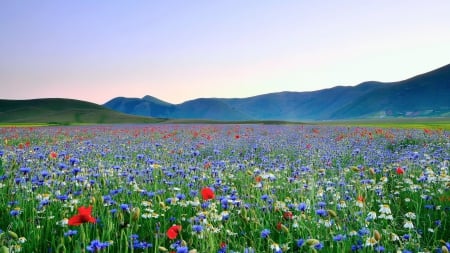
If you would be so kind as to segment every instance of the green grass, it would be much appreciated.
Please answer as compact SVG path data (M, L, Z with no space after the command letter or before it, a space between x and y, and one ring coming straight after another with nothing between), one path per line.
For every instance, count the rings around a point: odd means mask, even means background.
M0 100L0 124L7 125L67 125L90 124L105 124L148 123L156 123L164 121L164 119L151 118L124 114L111 110L99 105L87 102L77 100L57 98L53 99L13 100Z
M322 122L318 122L318 124L323 125L354 126L367 127L393 128L408 129L420 129L443 130L450 130L450 118L422 118L406 119L400 118L398 119L386 119L374 120L370 119L366 120L356 120L336 121Z

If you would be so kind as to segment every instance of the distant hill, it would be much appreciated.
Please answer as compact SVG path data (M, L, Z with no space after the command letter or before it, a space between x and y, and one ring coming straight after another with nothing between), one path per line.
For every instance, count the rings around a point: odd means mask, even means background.
M178 119L242 120L281 120L294 121L317 120L330 120L376 118L433 117L450 117L450 64L433 71L419 75L403 81L390 83L374 82L365 82L355 86L339 86L332 88L309 92L283 92L266 94L247 98L201 98L174 105L150 96L142 98L127 98L121 97L115 98L105 104L105 107L125 113L144 116Z
M7 123L47 123L60 124L83 123L93 123L97 124L108 123L154 123L162 120L146 117L141 117L123 114L93 103L71 99L53 98L45 99L17 100L0 100L0 122Z

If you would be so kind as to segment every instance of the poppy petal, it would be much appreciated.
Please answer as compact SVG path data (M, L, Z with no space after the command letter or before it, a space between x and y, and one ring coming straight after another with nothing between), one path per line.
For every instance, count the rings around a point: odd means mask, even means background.
M166 233L168 238L171 239L175 239L178 235L178 234L181 230L181 226L179 225L174 225L168 229L167 233Z
M83 219L81 215L76 215L72 217L68 220L68 225L73 226L78 226L82 224L83 223Z

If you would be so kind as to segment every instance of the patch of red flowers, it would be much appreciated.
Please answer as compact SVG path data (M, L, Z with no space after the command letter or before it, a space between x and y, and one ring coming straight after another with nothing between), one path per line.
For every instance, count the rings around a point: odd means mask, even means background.
M172 226L168 229L166 234L168 238L172 240L178 237L179 231L180 233L182 228L181 225L174 225Z
M404 174L404 169L400 167L399 166L396 170L396 172L399 176L400 175Z
M68 221L68 225L71 226L78 226L82 224L87 222L92 223L96 223L96 219L91 215L92 210L92 206L86 207L82 206L78 208L78 214L71 217Z
M204 187L206 188L201 189L201 193L203 200L205 200L214 199L215 197L214 191L210 188L208 187Z
M289 220L293 219L293 215L291 211L287 211L283 213L283 218L287 220Z

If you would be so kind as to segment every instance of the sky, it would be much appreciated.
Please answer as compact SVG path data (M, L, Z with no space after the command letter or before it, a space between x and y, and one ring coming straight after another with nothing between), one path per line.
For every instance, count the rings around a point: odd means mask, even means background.
M365 81L395 82L450 64L450 0L366 0L320 0L316 1L296 0L204 0L104 1L76 0L59 1L38 0L2 0L0 4L0 99L24 99L57 97L78 99L102 104L117 96L138 97L149 95L174 104L201 97L237 98L284 91L311 91L333 87L338 85L353 86Z

